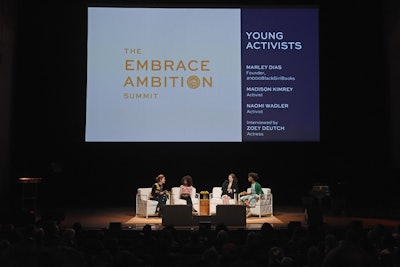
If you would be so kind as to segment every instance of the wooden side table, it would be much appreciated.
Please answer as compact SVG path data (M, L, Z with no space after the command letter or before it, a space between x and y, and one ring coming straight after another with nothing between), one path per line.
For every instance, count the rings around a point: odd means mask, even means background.
M200 208L199 215L209 215L209 208L210 206L209 195L208 191L201 191L200 194Z
M210 203L209 199L200 199L200 215L209 215L209 209Z

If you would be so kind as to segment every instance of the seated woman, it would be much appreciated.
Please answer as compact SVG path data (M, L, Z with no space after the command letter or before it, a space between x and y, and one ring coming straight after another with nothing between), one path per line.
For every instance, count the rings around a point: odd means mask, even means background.
M187 204L191 206L192 206L192 210L193 212L197 212L193 207L192 199L191 199L193 187L192 184L192 180L191 176L187 175L182 178L182 183L180 187L180 193L179 191L180 197L180 198L186 200Z
M165 175L161 174L160 174L156 177L156 181L152 186L152 190L150 194L150 199L158 201L157 207L156 208L156 212L160 218L162 215L162 206L166 205L166 203L169 197L167 193L167 190L164 190L164 185L166 181Z
M222 192L221 197L223 205L224 204L229 204L229 200L235 198L235 194L239 191L238 186L236 175L234 173L230 173L232 174L229 174L228 179L223 182L222 187Z
M250 182L251 186L251 193L246 192L242 192L241 195L240 199L240 203L246 205L246 216L249 217L250 215L250 208L255 207L257 201L260 194L264 194L261 186L259 182L259 177L257 173L251 172L248 175L248 181Z

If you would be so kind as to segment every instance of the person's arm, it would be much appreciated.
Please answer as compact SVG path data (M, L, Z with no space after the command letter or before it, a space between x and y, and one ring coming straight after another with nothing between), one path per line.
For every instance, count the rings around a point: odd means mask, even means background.
M187 186L181 185L180 188L180 196L187 197L190 195L190 190L192 189Z
M249 193L246 188L245 190L244 190L239 194L242 196L248 195L252 193ZM251 183L250 186L251 188Z
M152 185L151 197L154 198L158 196L160 192L160 190L157 183L156 183Z
M235 182L232 184L232 188L234 191L234 193L238 193L239 191L238 184L239 183Z
M264 193L261 186L258 182L256 182L255 187L256 194L260 195L258 194L264 194Z
M190 186L190 190L189 193L190 191L189 196L191 197L193 194L193 190L194 190L193 186Z
M182 185L180 186L179 195L182 196L183 190L183 186Z
M224 195L228 194L227 193L227 188L228 184L226 180L225 180L222 185L221 189L222 193L221 191L221 196Z

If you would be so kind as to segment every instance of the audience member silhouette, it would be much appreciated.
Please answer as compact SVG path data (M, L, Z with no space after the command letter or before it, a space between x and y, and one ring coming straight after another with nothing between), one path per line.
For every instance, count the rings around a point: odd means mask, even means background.
M400 242L398 234L386 226L377 225L368 229L359 222L355 221L346 226L311 228L297 224L293 229L286 228L276 229L269 224L263 224L260 230L230 229L225 224L218 225L214 228L201 227L188 230L178 230L171 225L156 231L149 224L144 226L141 231L120 231L113 233L106 229L90 230L75 222L72 228L59 226L56 221L49 220L19 227L9 224L0 225L0 266L9 267L43 266L78 267L106 266L110 267L129 266L154 266L160 264L164 266L203 266L207 267L232 266L255 266L279 267L283 266L320 267L399 267L399 252Z

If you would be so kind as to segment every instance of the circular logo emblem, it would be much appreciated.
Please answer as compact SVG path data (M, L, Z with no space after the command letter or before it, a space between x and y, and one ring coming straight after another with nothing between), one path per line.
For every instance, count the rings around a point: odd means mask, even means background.
M194 89L198 88L200 84L200 80L197 76L193 75L191 76L189 76L187 80L187 85L190 87L188 88Z

